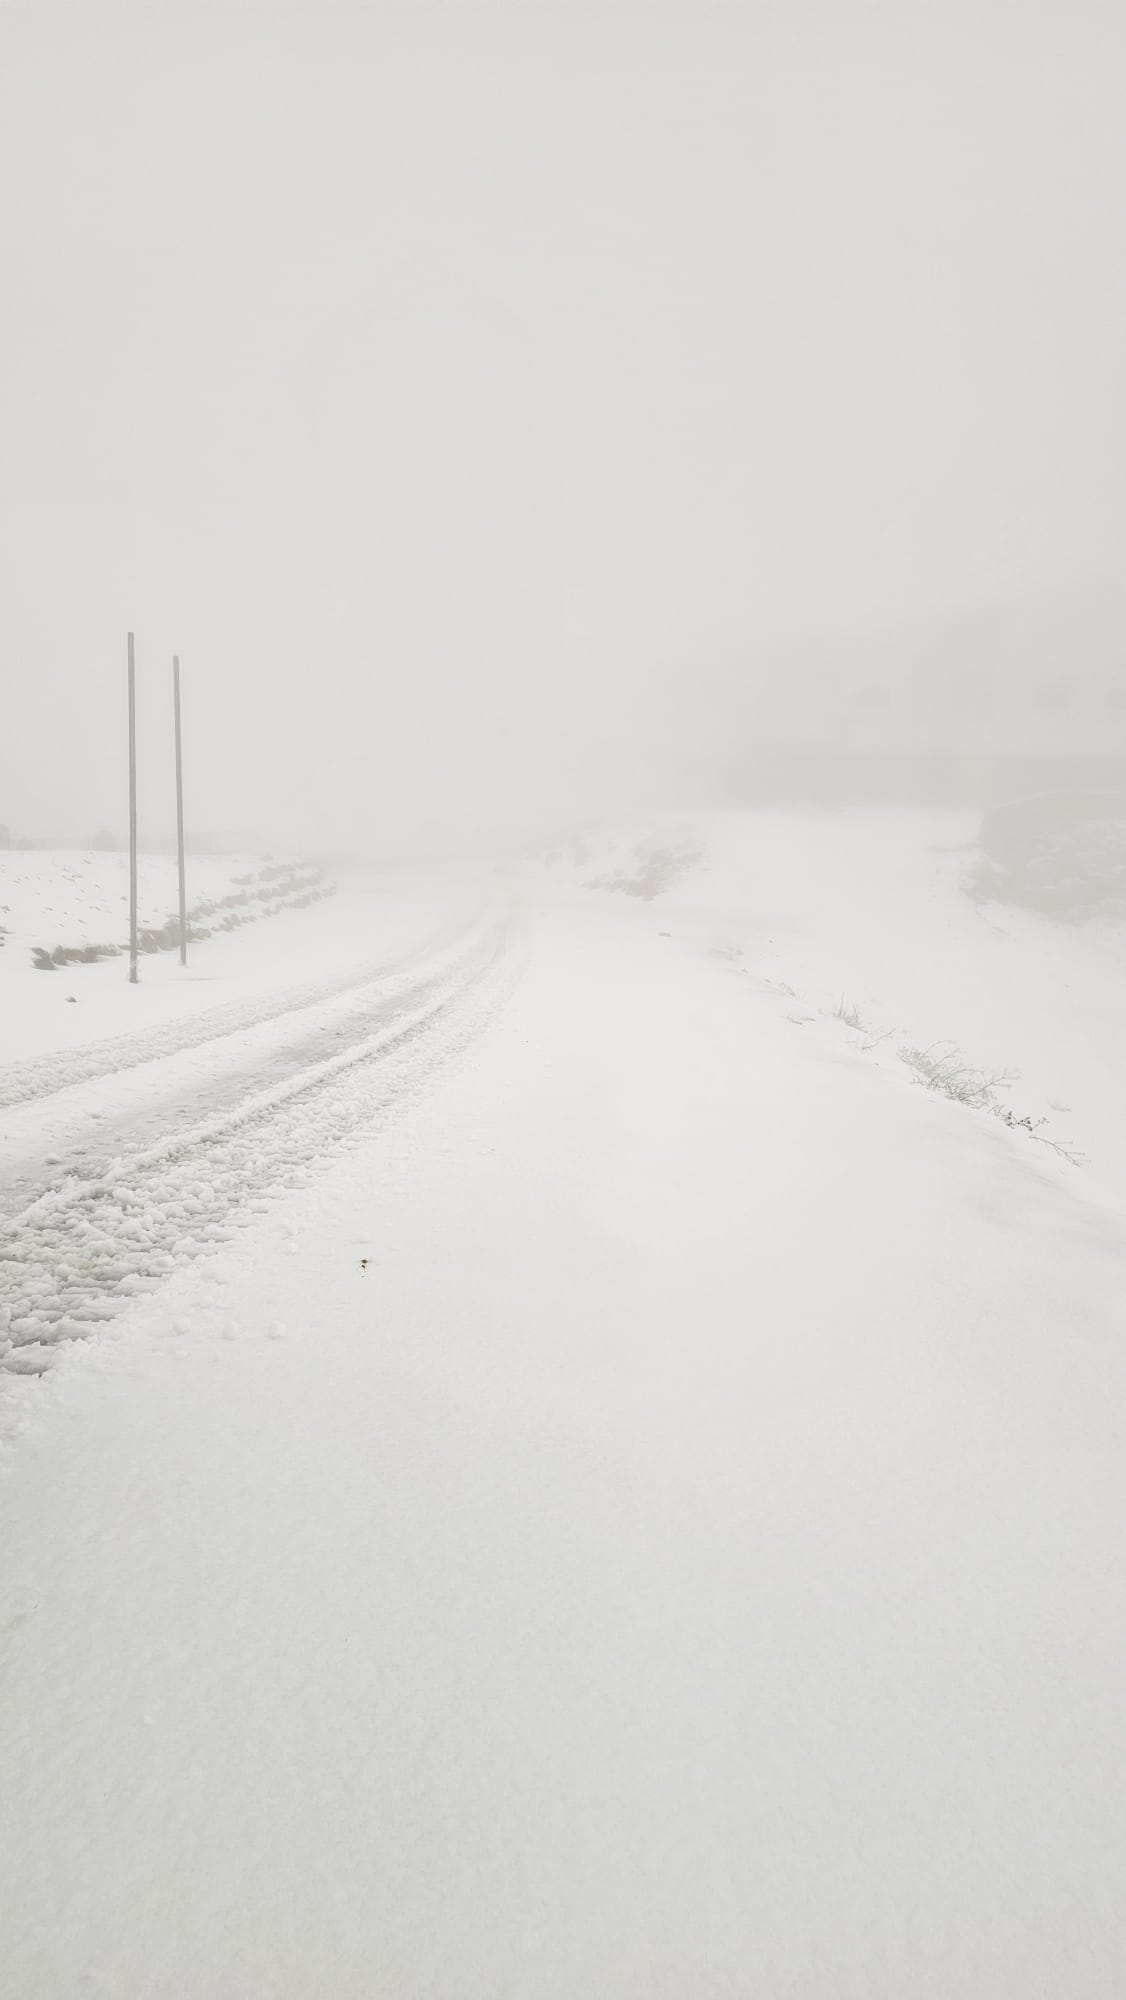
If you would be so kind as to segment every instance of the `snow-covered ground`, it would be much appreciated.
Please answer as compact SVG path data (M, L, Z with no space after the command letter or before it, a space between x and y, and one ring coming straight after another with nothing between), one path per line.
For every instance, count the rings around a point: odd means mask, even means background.
M702 857L652 900L584 886L583 867L524 876L508 907L449 905L360 989L314 999L293 1036L269 1019L211 1064L195 1046L96 1076L0 1113L20 1274L52 1275L60 1365L8 1379L0 1595L0 1855L5 1883L5 1988L20 1999L344 1995L759 1995L1111 2000L1126 1988L1124 1734L1122 1160L1113 1140L1124 1085L1109 1059L1125 981L1118 939L975 910L958 888L972 827L939 816L768 816L708 820L692 830ZM976 1063L1023 1069L1014 1109L1066 1090L1080 1168L1018 1130L920 1090L894 1052L900 1039L956 1038ZM32 1211L32 1112L66 1127L69 1105L102 1110L114 1137ZM150 1091L201 1111L156 1137ZM846 1001L887 1043L836 1018ZM74 1320L96 1295L115 1317Z
M129 926L129 861L125 852L0 849L0 928L6 948L22 963L34 947L108 947L127 950ZM243 922L257 920L272 902L292 892L295 878L325 878L323 869L297 858L234 853L190 858L187 871L188 912L230 902ZM175 856L143 852L138 857L138 929L161 927L178 909L178 877ZM226 912L220 909L210 922L214 928Z
M340 876L336 894L305 909L289 909L191 945L186 969L173 950L140 956L138 985L128 984L128 956L65 966L50 974L34 968L30 947L54 932L83 941L103 934L105 899L112 904L124 864L120 856L50 857L0 854L0 881L9 905L0 922L11 926L0 956L0 1103L15 1100L30 1080L48 1071L52 1084L88 1073L90 1044L105 1043L104 1069L162 1050L161 1034L170 1050L194 1036L196 1018L206 1015L208 1034L225 1007L229 1023L259 1023L265 1015L326 994L412 949L450 913L451 896L462 910L479 894L473 874L440 879L415 869L351 867ZM141 918L161 923L176 902L175 866L164 857L141 857ZM191 863L190 888L195 899L228 893L235 876L262 862L231 857ZM35 920L35 883L54 893L51 931ZM95 865L89 888L78 864L86 859ZM50 862L46 874L31 863Z
M876 1066L903 1080L899 1049L953 1042L977 1071L1011 1076L998 1093L1018 1116L1041 1120L1040 1137L1085 1158L1084 1193L1126 1201L1126 1075L1119 1052L1126 995L1126 924L1057 922L1026 910L976 900L963 889L974 873L978 816L970 813L873 810L814 814L776 810L674 822L654 835L586 838L579 859L561 849L546 872L557 896L601 899L615 891L588 887L619 876L626 882L644 881L652 853L671 857L668 887L652 905L675 947L714 951L804 1015L849 1012L862 1023L851 1038Z
M37 849L0 849L0 923L6 934L6 948L23 962L33 945L117 943L123 949L128 941L129 862L124 851ZM175 855L141 853L138 868L138 912L140 924L160 924L178 907L178 875ZM261 867L262 857L228 854L190 858L190 899L216 898L231 892L237 879Z

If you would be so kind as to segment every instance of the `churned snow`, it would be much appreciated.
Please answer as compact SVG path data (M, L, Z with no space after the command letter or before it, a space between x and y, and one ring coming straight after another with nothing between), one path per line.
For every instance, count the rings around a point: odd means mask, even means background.
M40 1216L85 1218L34 1267L77 1275L100 1230L142 1294L69 1342L44 1377L0 1376L9 1414L2 1510L0 1789L5 1988L24 2000L373 1995L759 1995L1111 2000L1125 1987L1123 1749L1123 1234L1110 1129L1088 1091L1123 993L1116 942L981 913L960 896L955 826L921 816L761 817L702 825L703 859L648 902L555 870L523 882L523 907L458 918L359 1002L325 999L348 1047L322 1056L308 1037L221 1073L203 1119L161 1151L139 1101L103 1106L122 1144L100 1177L42 1196ZM837 1018L840 995L911 1041L945 1034L983 1064L1024 1068L1029 1105L1067 1089L1086 1169L1022 1132L919 1089L893 1050Z

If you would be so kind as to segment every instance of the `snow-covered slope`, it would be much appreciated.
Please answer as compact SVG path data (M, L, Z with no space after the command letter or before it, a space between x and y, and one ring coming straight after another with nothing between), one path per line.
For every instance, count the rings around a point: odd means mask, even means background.
M603 898L652 880L653 856L671 858L666 880L654 893L650 907L675 946L713 950L746 976L793 1000L796 1013L852 1017L852 1038L874 1065L905 1077L899 1051L954 1045L974 1071L1001 1079L996 1095L1019 1118L1030 1118L1041 1138L1086 1159L1085 1187L1126 1200L1126 1071L1120 1059L1121 1023L1126 1016L1126 927L1112 922L1067 925L1032 911L979 902L969 893L978 857L978 817L969 813L883 810L812 813L768 811L672 820L667 826L586 837L578 852L560 847L544 872L557 897Z
M124 2000L452 1996L894 1995L896 2000L1116 2000L1126 1986L1122 1705L1126 1229L1102 1178L991 1118L916 1088L905 1065L837 1015L840 994L919 1041L931 1018L983 1062L1049 1049L1050 1000L1074 986L1085 1006L1054 1052L1065 1077L1121 993L1115 953L1056 964L1038 927L991 928L960 893L957 825L900 817L767 817L698 825L704 858L651 900L548 873L531 882L480 979L432 996L444 1008L329 1073L295 1071L285 1092L190 1140L172 1191L125 1101L116 1174L78 1189L75 1274L118 1208L117 1256L178 1266L44 1375L6 1384L14 1426L0 1483L0 1838L7 1986L22 2000L86 1991ZM193 1239L181 1259L160 1238L170 1225Z
M998 808L985 815L982 830L983 855L975 874L975 885L982 898L1043 912L1062 921L1080 922L1091 919L1126 921L1126 794L1120 793L1036 796Z
M125 951L128 945L128 856L121 852L2 850L0 854L0 921L6 949L21 957L36 949ZM223 920L254 921L292 892L297 878L312 880L320 871L296 860L278 861L271 857L233 855L191 858L188 909L199 911L198 924L220 929ZM141 933L161 928L178 909L178 881L175 857L143 853L138 866L138 923Z

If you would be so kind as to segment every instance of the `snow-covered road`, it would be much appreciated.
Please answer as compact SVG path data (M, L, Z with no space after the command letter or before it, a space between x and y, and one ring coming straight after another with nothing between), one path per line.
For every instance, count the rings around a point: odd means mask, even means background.
M134 1070L147 1069L142 1097L159 1081L151 1066L179 1056L205 1054L199 1074L212 1075L217 1057L243 1065L245 1048L266 1048L265 1028L275 1028L274 1044L286 1043L309 1022L314 1033L327 1021L331 1002L348 1008L367 1000L373 987L382 986L423 958L432 958L466 926L451 923L403 956L275 991L144 1028L126 1038L120 1033L66 1050L50 1049L46 1054L0 1069L0 1111L27 1106L109 1077L117 1079ZM119 1082L109 1099L116 1109L120 1101ZM238 1036L253 1035L253 1045L239 1043Z
M300 1075L235 1127L133 1154L127 1175L44 1205L68 1272L104 1226L121 1265L164 1257L165 1217L198 1251L41 1379L2 1384L18 1420L0 1487L0 1830L4 1987L15 1999L312 2000L731 1996L729 2000L1116 2000L1126 1988L1126 1826L1123 1223L1055 1154L874 1064L845 1025L653 908L572 900L533 910L526 933L480 925L439 975L306 1088Z
M113 1317L129 1297L157 1287L181 1263L234 1238L279 1186L294 1185L310 1164L371 1122L382 1105L436 1065L493 1003L506 978L515 920L493 914L447 928L402 962L257 1004L258 1021L250 1020L251 1003L162 1028L128 1043L95 1044L58 1064L54 1091L45 1060L10 1073L0 1153L0 1335L12 1343L0 1366L19 1374L41 1373L60 1344Z

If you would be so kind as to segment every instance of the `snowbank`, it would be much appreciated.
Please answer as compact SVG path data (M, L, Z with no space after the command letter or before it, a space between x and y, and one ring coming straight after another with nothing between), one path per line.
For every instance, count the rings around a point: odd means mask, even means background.
M34 968L45 972L120 955L129 945L128 858L122 853L0 852L0 941L7 950L30 949ZM220 931L235 929L290 907L304 907L332 892L333 883L316 864L246 855L192 860L187 911L189 935L200 941ZM172 856L140 856L138 888L138 949L146 955L178 944L178 877Z

